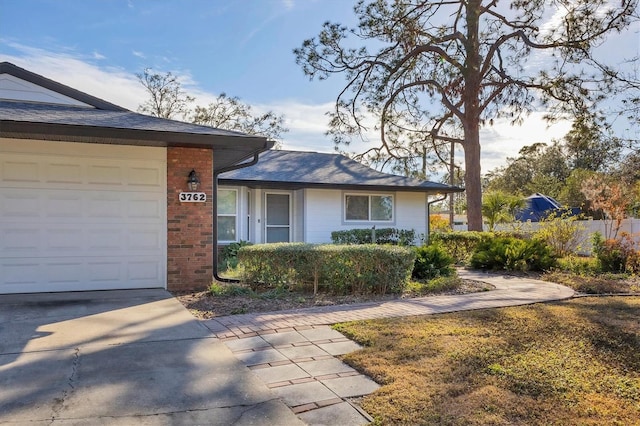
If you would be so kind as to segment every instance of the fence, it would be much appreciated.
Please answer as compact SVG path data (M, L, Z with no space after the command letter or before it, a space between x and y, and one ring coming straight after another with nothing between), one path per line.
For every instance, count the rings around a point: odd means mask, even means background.
M591 241L591 237L595 232L599 232L605 238L616 238L615 227L615 222L610 220L581 220L575 222L580 228L584 240L578 253L587 255L591 253L592 248ZM618 237L625 233L631 236L635 243L637 248L640 249L640 218L630 218L623 220L617 233ZM497 225L495 229L509 231L515 230L530 231L534 231L540 228L541 224L536 222L516 222L514 223ZM456 225L454 230L466 230L466 225ZM485 230L489 229L485 225Z

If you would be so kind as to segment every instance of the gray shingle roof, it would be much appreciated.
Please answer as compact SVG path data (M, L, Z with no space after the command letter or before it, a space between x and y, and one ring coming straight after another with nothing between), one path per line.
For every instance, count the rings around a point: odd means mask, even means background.
M385 173L377 171L340 154L272 150L260 154L260 159L256 165L249 167L221 174L218 182L223 185L243 185L253 187L276 188L297 188L310 187L372 190L392 190L435 193L458 192L463 189L439 183L414 179Z
M108 110L78 106L53 104L6 101L0 101L0 119L9 121L81 126L120 129L183 133L222 136L249 137L256 138L246 134L183 122L149 116L125 110Z

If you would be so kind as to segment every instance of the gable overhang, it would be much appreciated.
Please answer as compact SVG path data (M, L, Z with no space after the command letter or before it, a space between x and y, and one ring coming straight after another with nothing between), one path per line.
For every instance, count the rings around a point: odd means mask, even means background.
M24 121L0 120L0 137L18 139L30 139L52 141L141 146L209 148L214 150L214 169L227 167L236 164L272 148L275 143L263 137L244 135L218 135L163 131L61 124Z

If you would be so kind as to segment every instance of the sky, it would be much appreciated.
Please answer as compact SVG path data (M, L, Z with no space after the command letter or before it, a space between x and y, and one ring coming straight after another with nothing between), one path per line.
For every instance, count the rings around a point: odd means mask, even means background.
M355 1L341 0L0 0L0 61L7 61L49 78L134 111L147 97L136 75L148 67L159 73L170 72L178 76L184 89L196 97L196 104L205 105L221 92L238 97L257 111L271 111L285 116L285 126L291 130L283 136L283 149L325 152L334 152L333 142L326 134L328 119L325 114L332 106L345 81L338 76L322 81L309 81L295 61L292 51L306 39L317 35L326 20L354 26L356 19L352 9ZM481 132L483 173L505 164L506 157L515 157L522 146L561 138L570 128L570 122L560 122L550 127L542 120L543 110L531 114L519 128L499 120ZM637 28L627 40L638 53L640 42ZM372 131L370 144L350 145L350 151L364 150L376 141Z

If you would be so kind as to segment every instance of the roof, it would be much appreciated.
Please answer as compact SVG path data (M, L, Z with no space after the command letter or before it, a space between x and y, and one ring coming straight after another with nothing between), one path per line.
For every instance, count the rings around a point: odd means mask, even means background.
M276 150L261 153L257 165L221 174L218 181L222 185L236 185L265 188L297 189L302 188L316 188L387 191L389 190L434 193L460 192L464 189L439 183L414 179L380 172L355 161L345 156L338 154Z
M264 137L252 135L139 114L59 83L6 62L1 62L0 67L0 74L8 74L77 100L90 106L80 106L6 100L0 100L0 137L26 139L150 146L164 146L205 147L214 149L214 167L219 168L238 163L256 154L272 147L273 143Z

